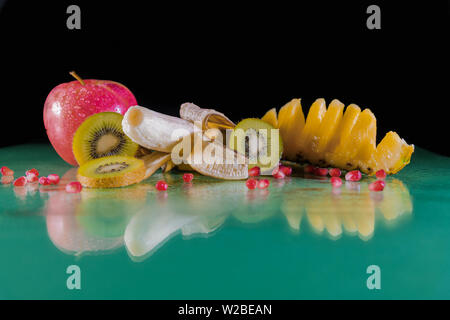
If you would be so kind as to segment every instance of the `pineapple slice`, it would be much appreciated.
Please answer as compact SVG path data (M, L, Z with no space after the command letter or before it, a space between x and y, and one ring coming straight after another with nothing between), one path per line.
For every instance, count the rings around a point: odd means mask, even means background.
M303 129L305 125L305 120L300 101L300 99L293 99L288 103L281 108L279 112L278 119L278 126L283 143L285 152L284 153L284 157L289 160L296 160L298 136Z
M377 170L381 169L385 170L389 174L395 174L403 168L410 162L411 156L414 151L414 145L408 145L404 139L400 138L396 132L390 131L385 136L382 140L378 145L376 149L376 153L375 158L377 162Z
M339 100L335 99L330 104L321 123L320 128L318 134L318 143L310 161L320 164L326 164L324 154L326 149L332 138L336 133L337 128L341 121L343 114L344 105Z
M268 123L274 127L275 128L279 128L278 124L276 108L273 108L271 109L260 119ZM283 137L282 138L283 140Z
M300 160L306 160L313 159L314 151L317 147L318 141L318 137L320 130L321 124L326 112L326 105L324 99L317 99L310 108L305 125L303 129L298 138L298 145L297 158L300 158Z
M353 128L357 121L361 111L359 107L354 104L352 104L347 107L342 119L336 132L329 143L325 152L325 158L327 163L331 163L334 162L334 152L338 145L342 143L348 139L350 135Z
M334 161L331 161L330 165L348 170L352 170L358 168L360 159L367 157L367 144L371 142L371 138L374 128L376 129L376 121L374 115L369 109L365 109L359 116L358 119L352 129L350 134L347 139L343 139L334 152Z
M262 119L276 128L280 128L280 133L284 143L284 153L283 158L293 161L305 161L322 166L332 166L347 170L358 169L367 174L372 174L381 169L385 170L387 174L395 174L410 162L411 155L414 151L414 145L409 145L394 132L389 132L380 143L376 146L376 134L377 128L375 115L368 109L362 110L355 104L349 105L344 112L344 105L336 99L331 102L327 111L325 99L317 99L311 106L305 122L299 99L294 99L280 109L278 116L275 108L268 111Z

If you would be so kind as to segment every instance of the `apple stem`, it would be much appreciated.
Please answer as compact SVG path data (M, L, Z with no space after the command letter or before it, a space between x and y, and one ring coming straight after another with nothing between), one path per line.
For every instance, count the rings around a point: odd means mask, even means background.
M75 71L71 71L70 73L69 71L70 75L71 75L76 79L84 86L85 84L83 80L80 76L77 75Z

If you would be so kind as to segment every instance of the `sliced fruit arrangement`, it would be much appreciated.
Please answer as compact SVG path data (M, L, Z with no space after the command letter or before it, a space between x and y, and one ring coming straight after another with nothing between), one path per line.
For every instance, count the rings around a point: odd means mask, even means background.
M304 117L299 99L293 99L279 110L278 116L275 109L269 110L261 119L279 129L284 145L284 158L291 161L308 162L321 167L335 167L347 170L353 170L358 169L367 174L371 175L380 170L384 170L388 174L395 174L410 162L411 155L414 151L414 145L409 145L394 132L388 132L378 145L376 145L376 132L377 128L375 115L368 109L362 110L353 103L344 109L344 104L335 99L326 107L325 99L317 99L311 106L305 122Z

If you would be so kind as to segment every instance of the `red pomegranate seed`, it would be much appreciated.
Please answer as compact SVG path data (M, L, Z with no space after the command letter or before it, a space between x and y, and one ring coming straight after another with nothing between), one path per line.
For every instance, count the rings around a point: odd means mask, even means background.
M14 181L13 185L17 187L21 187L26 185L27 181L26 177L24 176L18 178Z
M13 182L14 181L14 177L12 176L2 176L1 181L2 184L9 184Z
M155 186L157 190L162 191L163 191L167 190L168 186L168 185L165 181L161 180L157 182Z
M328 169L326 168L315 168L314 173L315 175L320 176L326 176L328 173Z
M49 185L51 184L50 180L46 177L43 176L39 178L39 184L44 185Z
M358 170L354 170L349 172L345 175L345 180L350 181L359 181L361 179L362 175L360 171Z
M191 173L185 173L183 176L183 178L184 182L188 183L192 181L194 177L195 176Z
M252 189L251 190L256 188L258 181L256 180L257 179L251 178L246 181L246 185L248 189Z
M284 173L285 176L290 176L292 173L292 168L287 166L281 165L280 164L279 169L280 171Z
M273 174L273 177L276 179L281 179L285 178L285 174L280 170L277 171L277 172Z
M34 168L26 171L26 175L31 174L35 174L33 175L39 176L39 173L37 169Z
M382 169L380 170L378 170L375 175L377 175L375 176L379 179L385 179L387 175L386 172Z
M337 168L333 168L329 170L329 175L332 177L340 177L341 175L341 170Z
M38 181L38 176L35 174L31 172L29 172L27 171L26 177L27 181L31 183L31 182L35 182Z
M12 176L14 175L14 171L5 166L2 166L0 170L2 175L5 176Z
M307 173L314 173L314 172L316 168L312 165L308 165L304 167L304 172Z
M65 188L66 192L71 193L78 193L82 191L82 187L81 183L76 181L77 182L71 182L67 184Z
M343 183L341 178L337 177L332 177L331 180L330 180L333 187L341 187L341 186Z
M371 191L375 191L375 192L379 191L383 191L383 190L385 186L385 181L381 180L376 180L378 181L372 182L369 186L369 190Z
M55 174L51 174L47 176L47 178L50 182L50 183L55 185L59 183L60 179L59 175Z
M269 185L270 183L268 179L262 179L258 181L257 187L260 189L266 189Z
M257 166L254 167L248 170L248 176L253 177L259 176L260 174L260 168Z

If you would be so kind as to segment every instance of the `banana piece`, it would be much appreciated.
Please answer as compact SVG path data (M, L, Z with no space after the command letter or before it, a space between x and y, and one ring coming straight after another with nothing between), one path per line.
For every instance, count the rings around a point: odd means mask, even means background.
M202 130L215 129L231 129L235 127L234 123L222 113L216 111L212 109L203 109L192 103L183 103L180 108L180 116L181 118L192 122Z
M146 148L162 152L170 153L173 147L184 137L194 133L194 126L190 121L156 112L146 108L138 106L135 106L128 109L122 122L122 127L125 134L133 141Z

